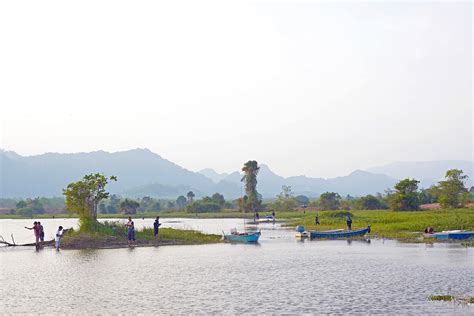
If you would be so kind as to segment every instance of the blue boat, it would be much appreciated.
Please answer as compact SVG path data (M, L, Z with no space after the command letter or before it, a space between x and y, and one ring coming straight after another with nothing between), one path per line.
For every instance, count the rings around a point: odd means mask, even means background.
M310 237L311 239L322 238L343 238L361 236L371 232L370 225L365 228L356 230L351 230L349 231L345 230L341 231L339 230L322 232L324 231L311 231L310 233Z
M437 233L433 234L434 237L439 240L455 239L456 240L465 240L470 238L474 238L474 232L465 232L461 231L451 232L447 231L449 232L445 232Z
M258 232L250 233L237 233L227 234L229 235L224 234L224 240L227 240L233 242L251 243L255 243L258 242L259 236L260 238L261 233L259 230Z

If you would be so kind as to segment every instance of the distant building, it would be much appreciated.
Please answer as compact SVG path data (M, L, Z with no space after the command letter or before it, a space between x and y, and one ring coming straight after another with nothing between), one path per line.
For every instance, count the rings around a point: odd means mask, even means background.
M474 186L472 186L469 191L469 192L474 194Z

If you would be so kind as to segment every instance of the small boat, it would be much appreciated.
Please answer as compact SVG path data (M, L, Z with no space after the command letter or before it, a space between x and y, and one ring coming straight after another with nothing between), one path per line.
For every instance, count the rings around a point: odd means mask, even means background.
M224 240L226 240L232 242L255 243L258 242L259 236L260 238L261 233L260 231L251 233L239 233L234 231L229 234L228 235L224 234Z
M447 231L438 232L432 233L424 233L423 236L425 238L436 238L437 240L458 239L468 239L472 237L474 237L474 232L468 232L461 230L449 230Z
M296 232L295 235L296 238L301 239L309 237L309 236L308 232L304 231L305 232Z
M474 231L469 231L471 232L463 232L449 233L449 237L450 239L463 240L471 238L474 238Z
M274 222L275 220L275 218L273 216L269 215L265 215L264 217L259 219L258 221L259 223L263 223Z
M469 232L457 230L453 230L455 231L444 231L439 233L435 233L431 235L438 240L443 240L452 239L459 240L463 240L471 238L474 238L474 232Z
M365 228L356 230L349 230L351 231L344 230L322 231L311 231L310 233L310 237L311 239L320 238L340 238L351 237L362 236L368 233L370 233L370 225Z

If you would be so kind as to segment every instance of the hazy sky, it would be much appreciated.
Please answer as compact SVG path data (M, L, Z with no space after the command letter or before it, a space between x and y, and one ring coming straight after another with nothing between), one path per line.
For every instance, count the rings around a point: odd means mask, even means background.
M394 161L453 159L473 159L472 64L472 3L347 2L239 1L62 1L0 1L0 85L1 147L25 155L47 152L114 151L145 147L191 170L211 167L221 172L235 171L249 158L267 164L280 175L335 176Z

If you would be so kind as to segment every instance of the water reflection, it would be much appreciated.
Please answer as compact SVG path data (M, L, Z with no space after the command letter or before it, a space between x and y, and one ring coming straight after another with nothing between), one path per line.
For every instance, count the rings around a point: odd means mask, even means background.
M258 244L224 244L146 248L63 250L58 253L48 247L37 252L33 248L0 249L0 277L2 294L16 300L3 300L0 306L0 313L90 314L148 314L156 312L162 314L253 314L303 314L457 314L474 312L473 308L446 303L431 303L426 299L431 294L461 293L465 296L474 296L473 281L469 275L474 275L474 249L451 245L400 244L389 240L351 240L296 240L294 231L267 224L261 225L262 235ZM185 219L168 221L169 226L198 228L208 232L218 232L235 227L240 230L244 229L242 220L206 220ZM137 221L141 225L149 225L153 222L146 219ZM32 287L31 278L36 281ZM58 223L55 218L53 228Z

